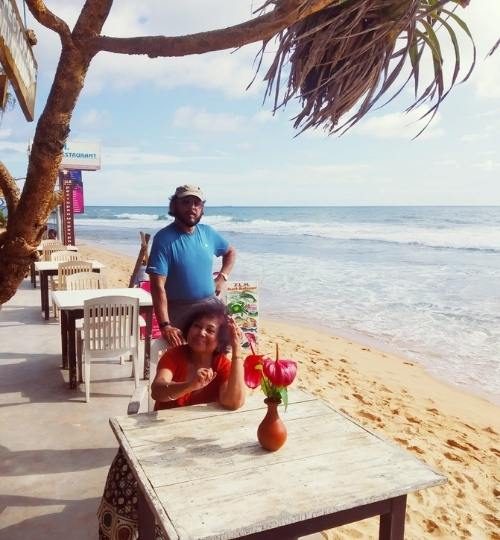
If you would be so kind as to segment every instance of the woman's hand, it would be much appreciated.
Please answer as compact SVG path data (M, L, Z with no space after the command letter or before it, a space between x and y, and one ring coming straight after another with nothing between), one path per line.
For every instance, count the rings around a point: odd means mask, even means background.
M227 320L229 329L231 341L230 342L232 349L233 355L238 355L241 347L241 341L243 336L242 332L235 322L230 316Z
M190 385L191 391L199 390L207 386L215 378L216 374L212 368L199 368L195 373L191 381Z
M228 325L230 333L232 352L231 370L227 381L221 385L219 393L219 401L222 406L232 410L236 410L244 404L246 392L245 388L243 372L243 360L241 356L241 344L243 333L232 318L228 317Z

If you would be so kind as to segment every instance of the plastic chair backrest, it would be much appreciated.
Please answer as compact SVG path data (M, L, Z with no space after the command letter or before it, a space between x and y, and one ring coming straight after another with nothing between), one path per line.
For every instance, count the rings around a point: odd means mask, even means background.
M64 244L59 240L55 239L45 239L40 242L40 245L42 249L42 250L47 247L52 246L59 246L63 249L65 248Z
M78 272L71 275L66 276L66 290L100 289L106 288L106 279L102 274L94 272L84 271L86 272Z
M79 260L80 258L79 253L77 252L66 250L62 250L60 251L56 251L51 253L51 261L56 262L62 262Z
M67 249L66 248L61 242L57 241L52 241L55 243L47 245L42 248L42 260L45 261L51 261L51 256L53 252L60 251L64 251Z
M92 272L92 263L87 261L82 261L77 260L73 261L60 262L58 265L58 290L66 290L66 280L67 276L77 273L84 272Z
M127 296L105 296L84 301L84 354L94 358L114 356L119 356L125 353L132 354L133 349L137 358L139 337L138 329L139 307L139 299Z

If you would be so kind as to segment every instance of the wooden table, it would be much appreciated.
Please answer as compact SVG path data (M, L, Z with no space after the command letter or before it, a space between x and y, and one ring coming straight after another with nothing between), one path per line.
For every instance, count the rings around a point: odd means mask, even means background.
M31 283L33 288L36 288L36 275L35 262L30 263L30 275ZM71 245L65 245L64 248L65 250L74 251L78 251L78 247ZM41 244L37 247L38 254L39 253L40 255L43 251L43 248Z
M48 320L50 315L49 295L48 278L50 276L54 276L58 275L58 266L61 262L47 261L38 261L34 263L35 271L39 273L40 277L40 285L41 307L45 320ZM87 261L92 263L92 268L94 272L99 272L106 266L98 261Z
M138 481L140 489L139 502L140 535L143 540L153 538L154 519L170 539L223 540L236 538L280 540L292 538L380 515L379 539L403 539L407 493L444 483L446 479L406 451L370 432L322 401L297 390L290 392L290 403L286 412L280 407L280 414L288 428L288 439L284 447L272 454L260 448L256 437L257 428L265 413L262 394L253 394L243 409L228 412L215 405L199 405L111 419L110 424Z
M149 374L150 344L153 305L150 293L139 288L110 288L108 289L92 289L68 291L52 291L52 297L53 301L60 311L61 330L62 364L63 368L69 368L69 385L71 389L77 389L75 333L75 320L83 317L84 300L105 296L127 296L139 299L139 306L143 308L146 325L146 332L144 348L144 375L145 379Z

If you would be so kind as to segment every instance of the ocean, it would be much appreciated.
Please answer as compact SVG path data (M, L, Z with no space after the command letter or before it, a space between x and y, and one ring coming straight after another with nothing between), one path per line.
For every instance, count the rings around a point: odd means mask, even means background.
M370 344L413 360L439 379L500 404L500 207L207 207L202 221L216 227L238 251L237 263L231 279L258 281L261 317L298 323ZM140 231L152 234L170 222L166 207L89 206L75 221L77 241L87 241L133 256L138 255Z

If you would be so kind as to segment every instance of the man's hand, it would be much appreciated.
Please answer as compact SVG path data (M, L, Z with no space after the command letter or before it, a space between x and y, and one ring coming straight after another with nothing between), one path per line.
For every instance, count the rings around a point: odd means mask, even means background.
M226 286L226 281L223 276L222 276L219 272L215 278L214 277L215 290L215 294L216 296L220 296L223 291L225 290Z
M167 343L169 347L179 346L185 344L184 339L181 330L173 326L167 326L163 328L162 327L161 332L162 336Z

